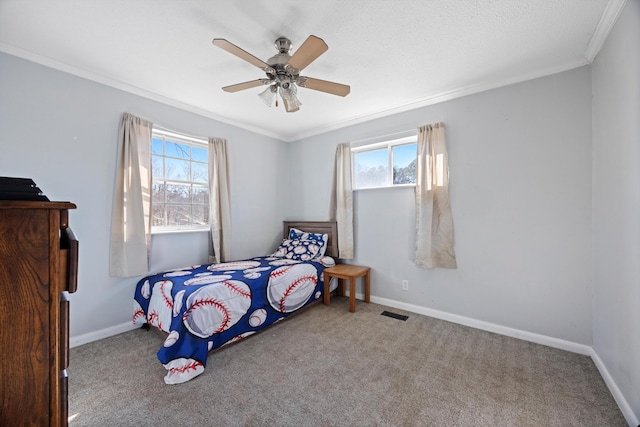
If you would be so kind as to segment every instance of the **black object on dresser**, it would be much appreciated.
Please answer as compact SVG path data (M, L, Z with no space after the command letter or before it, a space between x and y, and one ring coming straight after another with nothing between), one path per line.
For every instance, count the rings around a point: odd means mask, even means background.
M0 177L0 200L22 200L45 201L50 201L43 193L41 189L37 187L35 183L32 179L28 178Z

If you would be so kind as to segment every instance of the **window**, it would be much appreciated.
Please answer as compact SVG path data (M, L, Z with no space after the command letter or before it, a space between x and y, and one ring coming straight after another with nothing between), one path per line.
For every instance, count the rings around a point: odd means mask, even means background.
M152 159L152 232L164 231L198 229L207 229L209 221L208 153L208 144L205 138L200 139L165 131L154 129L152 133L152 145L151 149Z
M417 148L416 135L405 138L352 148L353 174L353 188L358 189L388 187L407 185L415 185L416 179L416 166Z

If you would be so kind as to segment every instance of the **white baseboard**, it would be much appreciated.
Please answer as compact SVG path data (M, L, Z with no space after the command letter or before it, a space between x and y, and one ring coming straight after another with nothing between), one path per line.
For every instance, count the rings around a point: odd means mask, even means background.
M626 420L629 426L640 426L640 421L633 411L627 400L626 400L601 359L594 349L592 347L590 355L618 405Z
M437 310L379 297L371 296L372 302L390 307L428 316L479 329L552 347L584 355L591 357L618 405L626 420L631 427L640 425L638 418L616 384L598 355L592 347L586 345L516 329L474 319ZM70 338L70 344L71 348L102 339L139 328L140 326L131 322L127 322L122 324ZM356 297L364 300L364 295L356 293Z
M96 341L126 332L139 328L142 325L136 324L129 322L124 323L96 331L73 337L70 337L70 347L73 348L88 343Z
M604 364L594 349L590 346L520 330L449 313L379 297L372 296L371 301L378 304L432 317L483 330L532 342L584 355L590 356L600 373L619 407L629 426L640 426L640 422ZM364 299L364 295L356 294L357 298Z
M520 339L584 355L591 355L591 347L586 345L564 340L530 332L520 330L495 324L441 311L379 297L371 296L372 302L436 318L486 331ZM357 298L363 298L363 295L356 294Z

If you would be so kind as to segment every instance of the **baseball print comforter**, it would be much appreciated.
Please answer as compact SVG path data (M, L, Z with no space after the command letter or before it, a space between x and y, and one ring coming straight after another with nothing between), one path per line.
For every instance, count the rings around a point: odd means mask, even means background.
M157 355L168 372L163 380L168 384L184 383L204 372L208 352L212 350L255 333L286 317L321 297L324 289L322 269L336 264L330 256L308 261L302 261L270 256L240 261L192 266L188 268L169 271L145 277L136 285L133 318L134 323L147 323L169 333Z

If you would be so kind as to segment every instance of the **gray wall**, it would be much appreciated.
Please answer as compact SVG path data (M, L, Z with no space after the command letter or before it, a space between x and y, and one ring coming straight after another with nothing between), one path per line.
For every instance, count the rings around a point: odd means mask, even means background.
M352 261L372 267L372 295L417 307L433 309L503 326L585 345L591 345L591 136L590 67L583 68L446 102L295 142L289 149L290 177L289 217L294 218L326 219L328 215L335 147L339 143L392 133L440 121L445 123L450 166L451 192L458 270L419 270L413 263L415 239L415 198L413 188L360 190L354 194L356 258ZM403 278L409 280L409 291L400 290Z
M71 336L76 336L130 324L132 312L132 295L137 278L112 278L108 276L108 254L117 144L117 130L122 112L128 112L150 120L164 127L196 135L228 138L232 208L232 254L234 258L252 257L273 250L281 237L282 221L285 215L285 164L287 145L281 142L128 93L0 53L0 176L32 177L51 200L70 200L79 207L70 213L70 224L80 240L79 291L71 296ZM152 237L152 270L156 271L208 261L208 233L197 233L156 235Z
M592 67L585 67L364 123L288 144L0 53L0 175L33 177L52 200L71 200L79 205L71 214L71 225L81 241L79 291L72 296L71 337L119 328L130 321L133 289L137 278L108 278L108 248L115 164L117 127L122 112L130 112L172 129L198 135L226 137L229 141L233 227L233 258L245 258L271 251L280 239L282 218L328 220L335 148L338 143L377 137L444 120L451 166L451 191L459 269L418 270L414 265L414 194L412 188L366 190L355 192L356 263L372 266L372 296L413 309L428 309L589 346L601 360L607 381L631 423L640 413L640 288L637 281L640 276L640 152L640 53L636 47L640 36L640 2L630 1ZM208 233L154 235L152 239L152 271L206 261ZM402 279L409 279L409 291L401 291Z
M628 1L612 32L592 65L593 87L593 271L594 282L593 303L593 347L635 414L635 420L627 418L631 425L638 425L640 416L640 168L640 1Z

